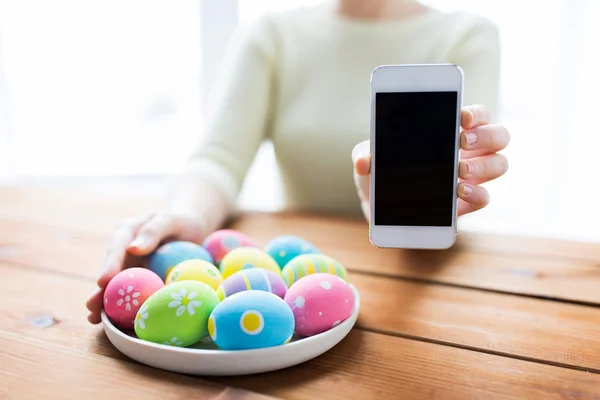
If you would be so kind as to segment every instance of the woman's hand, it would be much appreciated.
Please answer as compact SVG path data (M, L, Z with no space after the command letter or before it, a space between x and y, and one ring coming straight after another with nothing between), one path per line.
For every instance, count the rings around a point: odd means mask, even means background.
M185 216L181 216L163 213L157 213L141 218L133 219L122 222L115 232L111 243L104 259L102 272L97 282L98 288L86 304L90 314L87 319L94 324L100 323L100 315L103 305L103 293L109 281L118 273L124 269L137 266L145 266L146 257L162 243L166 241L179 240L191 241L200 244L205 235L205 227L201 220Z
M487 190L479 185L501 177L508 170L508 160L502 155L496 153L502 150L509 144L510 136L505 127L498 125L490 125L491 119L491 113L486 107L479 105L464 107L461 111L461 124L462 128L460 140L461 152L461 159L459 163L458 206L458 216L479 210L487 206L490 200ZM371 160L370 153L370 144L368 140L358 144L353 150L352 154L355 181L365 217L369 220L369 193Z

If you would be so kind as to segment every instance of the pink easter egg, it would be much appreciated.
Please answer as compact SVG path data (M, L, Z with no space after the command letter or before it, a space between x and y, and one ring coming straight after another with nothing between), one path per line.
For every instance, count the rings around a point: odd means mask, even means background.
M209 234L204 240L202 245L211 255L217 267L225 255L232 250L239 247L257 247L250 237L243 233L232 229L221 229Z
M316 273L305 276L294 283L288 290L284 299L292 310L295 318L295 331L301 336L308 337L324 332L338 325L345 320L352 314L354 306L354 293L346 281L339 277L328 273Z
M145 268L129 268L118 273L107 285L104 295L104 309L107 315L116 326L121 329L128 330L134 329L134 319L139 309L146 300L150 296L165 285L161 278L155 273Z

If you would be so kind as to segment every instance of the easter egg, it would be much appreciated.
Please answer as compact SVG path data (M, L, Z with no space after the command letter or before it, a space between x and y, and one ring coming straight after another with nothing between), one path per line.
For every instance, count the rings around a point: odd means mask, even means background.
M249 290L263 290L274 294L283 299L287 290L287 285L279 274L273 272L262 268L252 268L239 271L230 276L218 287L217 292L220 300L239 292Z
M191 259L198 259L207 261L213 263L212 257L208 251L199 245L191 242L181 241L174 241L162 245L151 254L148 258L148 268L157 274L164 280L172 268L183 261Z
M140 307L151 295L164 286L164 282L155 273L144 268L130 268L120 272L109 281L104 293L104 309L107 315L118 329L131 330L134 328L134 319Z
M193 259L184 261L176 265L169 273L166 278L165 283L168 284L175 282L189 280L194 280L206 283L212 288L216 290L223 281L221 274L218 268L209 262L203 260Z
M228 297L217 305L211 315L208 322L208 329L212 340L221 350L240 350L262 348L281 345L290 341L294 331L294 316L290 308L283 299L269 292L257 290L239 292Z
M322 254L304 254L298 256L293 259L282 269L281 274L289 288L291 286L298 280L305 276L316 273L329 273L340 277L346 281L348 281L348 275L344 266L333 258Z
M277 274L281 273L279 266L275 260L265 252L260 249L252 247L238 247L225 255L220 264L220 269L224 280L225 279L237 272L246 269L257 268L261 268L273 271Z
M338 325L349 317L353 312L355 297L350 285L340 277L327 273L317 273L303 277L289 288L284 299L294 314L295 322L295 331L300 335L306 337L315 335L326 331Z
M290 261L298 255L306 254L319 253L318 249L311 243L297 236L291 235L282 235L284 236L279 236L273 239L265 246L265 250L270 256L274 258L278 265L282 268Z
M140 339L156 343L182 347L186 347L196 343L206 336L208 319L211 313L219 302L216 292L209 286L202 282L191 280L170 283L160 289L148 298L139 310L135 318L135 332Z
M256 247L256 246L250 237L238 231L230 229L221 229L209 234L205 239L202 245L211 255L215 264L218 265L226 254L232 250L239 247Z

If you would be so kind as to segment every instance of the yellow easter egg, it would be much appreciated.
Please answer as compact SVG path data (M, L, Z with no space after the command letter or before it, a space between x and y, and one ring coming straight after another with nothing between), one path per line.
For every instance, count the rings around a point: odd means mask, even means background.
M223 279L225 279L239 271L252 268L262 268L273 272L280 276L281 276L281 270L277 262L266 252L260 249L252 247L238 247L227 253L221 261L220 265L220 269Z
M174 282L191 280L203 282L215 290L217 290L219 286L224 281L221 273L217 267L207 261L196 259L190 259L177 264L169 273L165 281L167 285Z

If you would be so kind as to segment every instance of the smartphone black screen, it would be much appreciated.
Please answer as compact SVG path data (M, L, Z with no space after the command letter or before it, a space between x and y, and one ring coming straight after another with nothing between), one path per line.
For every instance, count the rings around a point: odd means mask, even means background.
M375 116L375 150L374 221L375 225L393 226L420 226L447 227L452 225L452 203L457 200L454 191L454 169L458 92L423 92L403 93L376 93Z

